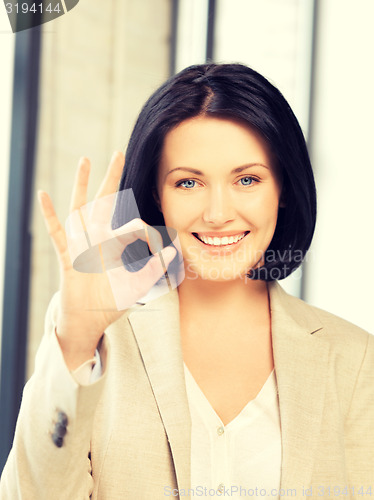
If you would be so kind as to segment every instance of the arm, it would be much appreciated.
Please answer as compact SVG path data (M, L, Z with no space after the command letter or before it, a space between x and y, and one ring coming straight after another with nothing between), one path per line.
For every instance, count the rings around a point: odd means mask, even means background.
M82 159L78 166L71 199L71 220L67 227L76 257L84 254L84 273L74 267L67 235L55 212L52 201L46 192L39 192L41 210L59 262L61 281L60 291L54 298L47 314L45 333L37 355L35 372L25 387L12 450L5 468L0 489L2 500L87 499L92 491L89 456L90 442L95 410L105 383L105 374L91 384L82 383L86 375L81 373L92 361L96 348L100 344L100 356L104 373L107 361L107 339L103 334L109 326L124 314L125 310L146 294L164 273L164 265L168 266L177 253L173 247L162 248L162 236L140 219L133 219L113 231L111 222L113 209L117 198L116 191L124 164L123 154L118 153L113 155L105 176L93 202L87 206L87 193L90 165L88 159ZM126 246L139 239L146 241L153 255L141 269L130 273L123 265L121 257ZM111 243L105 245L105 257L101 246L100 269L91 267L91 261L85 262L88 233L90 241Z
M55 333L55 317L57 294L50 303L46 319L45 333L37 354L34 374L25 386L12 449L3 472L0 488L0 496L2 500L10 500L77 499L89 499L93 485L90 460L88 456L95 409L105 384L106 374L90 385L80 385L68 370ZM66 434L63 436L61 448L54 443L53 436L60 411L67 416ZM108 344L105 335L99 351L104 370L108 361Z
M102 373L102 366L100 354L98 348L95 353L95 356L92 360L88 360L75 370L71 372L75 380L81 385L85 385L90 384L96 381L101 377Z
M371 486L372 494L374 493L374 336L368 334L367 344L360 370L358 374L348 416L345 424L346 444L346 458L347 468L349 472L349 483L351 488L354 487L354 496L359 497L358 490L363 487L363 494L360 496L365 498L367 489Z

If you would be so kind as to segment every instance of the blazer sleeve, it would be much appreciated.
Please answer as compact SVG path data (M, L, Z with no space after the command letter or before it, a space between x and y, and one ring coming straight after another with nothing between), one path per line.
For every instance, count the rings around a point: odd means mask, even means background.
M347 468L349 472L349 483L354 490L354 497L358 497L365 498L368 490L371 486L371 494L374 494L374 335L368 334L366 347L359 372L355 383L355 387L345 425L346 447L346 458ZM362 493L358 492L361 488Z
M55 322L57 299L57 293L53 298L47 311L44 335L36 356L34 373L24 388L20 410L16 426L13 445L3 472L0 485L0 500L49 500L53 499L80 500L89 499L93 489L93 479L91 474L90 443L95 410L106 382L106 367L109 355L107 336L103 336L100 351L104 374L94 383L85 385L79 384L69 371L65 363L55 332Z

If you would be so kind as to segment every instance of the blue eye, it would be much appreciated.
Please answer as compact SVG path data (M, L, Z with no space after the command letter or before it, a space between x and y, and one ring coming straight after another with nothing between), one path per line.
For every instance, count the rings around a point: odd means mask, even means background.
M188 180L180 181L178 184L178 186L181 186L187 189L190 189L194 187L196 183L197 182L191 179L186 179Z
M245 177L241 178L239 182L241 182L243 186L250 186L256 180L252 177L246 176L248 177Z

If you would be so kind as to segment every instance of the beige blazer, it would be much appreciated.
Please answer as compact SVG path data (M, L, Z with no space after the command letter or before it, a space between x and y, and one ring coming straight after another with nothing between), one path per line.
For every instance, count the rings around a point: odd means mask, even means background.
M79 385L67 370L54 333L55 297L46 318L46 331L37 356L35 373L25 387L13 448L4 471L0 488L1 500L24 500L95 499L106 500L141 499L189 498L190 462L190 419L185 386L179 329L178 294L174 291L144 305L136 305L108 329L101 347L101 354L105 364L105 376L90 386ZM282 441L281 489L291 490L282 494L294 498L353 498L368 499L374 495L374 336L343 320L289 295L276 283L269 284L274 362L279 394ZM68 417L67 433L62 448L55 447L51 437L57 411L63 410Z

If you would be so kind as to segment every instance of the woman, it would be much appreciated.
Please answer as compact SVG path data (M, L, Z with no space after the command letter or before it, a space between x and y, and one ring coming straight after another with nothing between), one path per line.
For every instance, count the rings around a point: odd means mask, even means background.
M118 190L132 189L142 220L128 218L127 198L119 195L113 220L115 244L110 250L111 265L105 274L81 273L72 267L65 233L45 192L40 196L43 213L60 261L62 290L52 300L47 316L46 331L37 357L35 373L26 386L13 446L2 480L2 498L121 499L208 496L316 497L369 495L374 483L374 337L355 326L286 294L276 281L289 275L300 263L311 243L316 218L316 197L313 176L302 131L285 99L266 79L245 66L208 64L188 68L166 82L146 103L135 126L125 158L119 153L114 155L95 201L99 204ZM141 300L172 265L182 257L185 276L177 288L150 300ZM81 213L85 205L90 162L81 160L72 194L72 213ZM117 267L121 257L128 263L135 253L128 244L146 237L154 256L139 270ZM177 230L179 243L163 234L165 248L160 249L160 237L151 226L164 226ZM110 210L97 213L110 224ZM118 308L118 286L126 299Z

